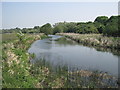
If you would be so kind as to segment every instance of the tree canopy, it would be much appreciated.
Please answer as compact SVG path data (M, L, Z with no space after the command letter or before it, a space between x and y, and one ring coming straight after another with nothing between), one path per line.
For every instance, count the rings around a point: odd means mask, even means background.
M52 27L50 23L47 23L42 26L35 26L32 28L25 28L21 29L17 27L17 28L8 29L4 29L3 28L2 33L7 33L18 32L20 30L24 33L45 33L46 35L50 34L61 33L76 33L85 34L94 33L98 33L109 36L120 36L120 15L116 16L112 16L109 18L106 16L99 16L93 21L95 22L88 21L90 22L64 22L66 21L62 22L59 22L54 24L53 27Z
M105 24L108 19L108 17L106 16L98 16L95 20L94 22L98 22L102 24Z
M120 21L120 16L111 16L110 19L107 20L105 28L103 33L104 35L113 36L120 36L120 25L119 27L120 23L119 19Z
M45 35L52 34L53 34L53 30L51 24L48 23L44 25L40 28L40 32L47 34Z

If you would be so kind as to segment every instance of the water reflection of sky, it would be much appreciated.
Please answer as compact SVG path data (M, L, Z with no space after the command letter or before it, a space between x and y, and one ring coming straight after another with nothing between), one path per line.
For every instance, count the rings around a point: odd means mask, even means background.
M54 41L56 37L57 38L59 37L57 36L52 36L55 38L40 40L38 40L33 43L31 47L28 51L30 53L35 53L36 55L36 60L43 58L47 61L49 61L54 65L67 65L72 68L73 67L75 67L79 69L86 69L99 70L111 73L112 74L117 75L118 73L118 57L113 55L110 53L97 51L93 48L91 48L79 45L76 43L77 44L70 43L66 44L67 41L63 41L63 42L59 44L59 41Z

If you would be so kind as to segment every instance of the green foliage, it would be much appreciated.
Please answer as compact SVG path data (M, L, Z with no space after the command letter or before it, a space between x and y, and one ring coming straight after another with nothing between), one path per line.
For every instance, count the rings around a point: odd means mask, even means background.
M60 33L64 32L63 31L63 28L60 26L56 26L53 30L53 34Z
M21 43L25 43L25 36L20 30L18 34L17 32L17 36L18 38Z
M104 32L103 31L105 30L105 25L99 22L94 22L94 24L100 34Z
M41 27L37 26L34 26L34 29L39 29Z
M98 22L102 24L105 24L108 19L108 17L106 16L100 16L96 18L94 22Z
M120 30L119 26L120 24L119 19L120 21L120 16L111 16L110 19L107 20L105 28L103 32L104 35L113 36L120 36Z
M22 31L22 33L27 33L27 28L23 28Z
M76 23L70 22L72 23L68 23L66 24L67 30L63 32L68 32L73 33L71 32L76 32L77 28Z
M106 16L100 16L96 18L94 22L95 27L98 29L99 33L103 33L104 29L105 31L105 26L108 19L108 17Z
M95 28L94 24L90 23L88 24L84 23L86 24L79 24L77 27L78 30L75 32L82 34L88 33L86 34L93 33L98 33L98 31L96 27Z
M57 23L54 27L54 34L57 33L64 33L62 32L67 33L82 33L80 34L89 33L98 33L97 29L92 22L82 23L76 23L72 22L68 23L65 22L61 23Z
M33 53L31 55L30 53L30 58L33 59L37 56Z
M59 23L58 23L54 25L54 34L57 33L79 33L83 34L88 33L98 33L98 31L94 24L91 22L83 23L79 22L81 23L70 22L70 23L65 22L61 23L63 22Z
M27 48L29 47L33 40L35 40L36 36L34 34L34 36L29 34L25 35L21 32L20 32L18 33L17 34L18 40L14 41L14 39L10 42L4 43L5 45L3 47L3 55L2 57L3 61L2 66L3 64L3 68L2 71L3 69L2 75L3 77L2 84L4 88L31 88L35 87L35 86L38 82L37 78L31 75L29 71L31 66L29 63L29 55L30 54L26 53ZM15 42L20 42L21 45L18 45L20 44ZM26 48L21 48L23 47L28 47ZM40 38L38 37L37 37L38 39ZM19 48L14 48L17 47ZM10 44L11 43L13 44Z
M62 33L65 29L66 27L64 23L58 23L54 25L53 34L58 33Z
M106 16L99 16L93 21L95 22L88 21L90 22L77 22L79 23L73 22L60 22L53 25L53 29L51 25L52 24L47 23L40 27L41 26L34 26L34 28L22 28L24 29L17 28L19 27L12 29L4 29L3 28L2 33L10 33L15 32L15 33L20 31L21 30L23 34L24 33L45 33L46 35L50 34L63 33L78 33L83 34L94 33L98 33L103 34L109 36L120 36L120 29L117 28L120 28L120 25L119 26L118 23L120 24L120 21L120 20L118 20L120 16L119 15L117 16L112 16L109 18Z
M52 34L53 34L53 30L51 24L48 23L44 25L40 28L40 32L47 34L45 35Z

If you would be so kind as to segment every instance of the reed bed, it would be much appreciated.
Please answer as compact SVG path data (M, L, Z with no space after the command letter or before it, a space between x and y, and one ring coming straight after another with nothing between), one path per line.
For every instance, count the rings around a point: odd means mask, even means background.
M71 39L76 41L85 45L89 45L103 47L116 49L120 49L120 37L110 37L104 36L101 34L82 34L68 33L58 33L59 35L63 35Z
M56 34L61 35L71 39L83 45L91 47L94 47L98 50L103 50L104 48L104 51L109 51L116 55L120 55L120 51L119 53L120 49L120 37L110 37L104 36L101 34L83 34L69 33L58 33Z

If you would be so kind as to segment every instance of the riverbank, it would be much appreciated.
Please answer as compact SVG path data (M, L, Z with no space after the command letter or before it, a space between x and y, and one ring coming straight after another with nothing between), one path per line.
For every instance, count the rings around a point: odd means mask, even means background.
M8 42L6 37L6 40L7 42L2 43L2 61L3 65L2 70L3 82L2 84L3 88L79 88L117 88L117 78L109 75L107 73L103 73L98 71L91 72L93 71L83 70L74 71L72 72L68 71L68 67L67 66L61 67L59 66L55 68L55 71L51 69L52 67L49 62L47 62L44 60L39 60L40 63L38 64L32 64L29 62L30 58L33 58L27 51L31 44L35 41L46 37L44 34L35 34L37 35L31 34L25 34L19 33L17 37L17 39L9 41L11 40L8 40Z
M120 49L120 37L110 37L104 36L100 34L83 34L69 33L57 33L57 35L61 35L71 39L83 45L91 47L92 46L99 50L101 50L106 51L104 50L112 52L115 54L120 55L120 51L119 53Z
M10 34L4 34L2 35L3 39L2 48L2 76L3 78L2 83L2 87L5 88L28 88L28 87L30 88L35 87L36 83L38 82L35 77L32 76L29 71L31 67L31 64L29 64L29 60L31 55L28 52L27 54L27 50L33 42L37 40L42 38L43 37L47 37L43 34L36 34L38 35L30 34L25 34L25 35L21 33L18 33L21 35L17 36L17 34L12 33Z

